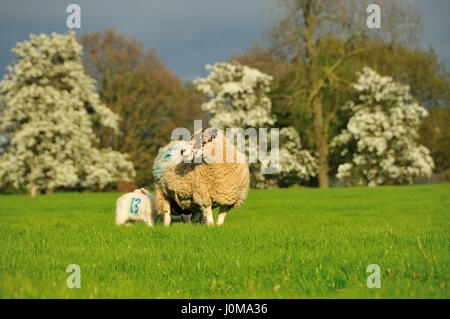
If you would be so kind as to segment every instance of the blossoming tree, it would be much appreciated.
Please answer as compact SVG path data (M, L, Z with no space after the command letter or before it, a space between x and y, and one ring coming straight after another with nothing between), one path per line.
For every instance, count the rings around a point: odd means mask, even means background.
M211 72L208 76L194 81L199 91L205 94L209 99L202 105L202 109L212 115L209 125L222 129L228 128L232 129L239 128L246 130L250 128L272 128L275 122L275 118L271 112L272 104L268 94L272 80L271 76L263 73L256 69L234 62L230 63L220 62L213 65L206 65L206 69ZM301 150L300 138L294 127L283 128L279 131L280 139L279 164L278 173L273 176L260 174L261 161L249 164L252 177L252 186L260 188L271 186L278 183L282 185L290 183L296 179L306 180L315 175L317 167L316 160L307 150ZM258 147L252 147L247 141L246 153L257 158Z
M420 178L431 176L434 164L428 149L417 142L420 123L428 114L427 110L416 102L409 92L409 86L395 82L391 77L382 76L373 70L366 67L362 72L357 82L352 85L358 96L354 101L350 101L346 107L350 109L352 114L347 124L347 128L333 139L330 147L349 159L338 167L337 177L351 185L365 185L374 186L384 184L398 184L411 183Z
M25 186L34 195L38 191L50 192L59 187L94 187L102 189L109 184L119 180L128 180L135 175L133 166L124 155L110 149L99 149L95 147L97 140L93 130L93 125L109 127L116 131L118 126L118 117L101 102L95 88L95 81L85 74L81 60L82 47L77 42L74 34L60 35L54 33L50 36L43 34L37 36L31 35L29 40L17 44L12 50L18 60L16 64L8 67L9 72L0 83L0 105L4 106L0 111L0 131L8 132L11 137L10 144L0 159L0 187L6 184L11 184L16 187Z

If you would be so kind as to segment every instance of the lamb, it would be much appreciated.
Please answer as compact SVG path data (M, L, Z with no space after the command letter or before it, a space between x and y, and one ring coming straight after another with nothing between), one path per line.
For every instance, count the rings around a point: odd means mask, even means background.
M155 224L157 217L157 213L155 197L149 193L146 189L142 188L126 193L119 197L116 202L116 225L129 225L133 223L141 221L144 222L151 227Z
M141 221L147 223L148 226L152 226L158 222L162 222L162 215L157 213L156 204L156 199L149 191L143 188L139 188L132 192L122 195L116 202L116 225L130 225L133 223ZM171 221L178 222L190 223L192 215L187 213L178 214L174 211L171 215Z
M168 226L171 221L171 211L194 213L192 219L197 219L198 214L202 214L204 222L209 226L213 226L214 222L211 210L216 207L220 207L217 221L217 225L222 225L229 210L233 208L238 208L243 204L248 192L250 178L248 165L242 153L232 144L228 143L223 133L216 129L203 130L194 134L191 143L184 141L173 141L164 147L160 149L154 165L155 186L158 210L164 214L164 225ZM192 163L189 159L201 151L205 160L200 163ZM199 144L198 134L206 138Z

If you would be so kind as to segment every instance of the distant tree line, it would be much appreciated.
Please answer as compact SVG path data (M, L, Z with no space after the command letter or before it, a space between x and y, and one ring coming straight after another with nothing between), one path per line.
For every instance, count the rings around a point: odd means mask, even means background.
M365 2L348 0L332 2L325 2L309 0L290 0L281 2L284 10L284 16L268 31L265 47L255 44L248 51L232 57L231 60L256 68L274 77L270 94L273 104L272 108L277 121L274 125L278 127L292 126L297 129L304 147L317 152L319 160L318 178L311 181L309 185L329 186L329 176L335 176L342 161L339 154L330 152L329 147L330 141L344 129L350 117L349 109L343 107L347 101L356 98L350 84L357 81L358 72L366 66L385 76L390 76L396 81L409 85L411 95L417 99L418 103L427 107L430 114L425 118L421 129L420 142L430 149L436 163L435 170L438 179L448 180L450 163L447 158L450 151L448 146L449 88L449 74L444 63L440 62L432 47L427 50L420 48L418 42L422 33L422 20L418 12L400 1L381 1L380 5L383 9L383 28L375 30L366 28L364 15L359 15L354 12L365 12Z
M428 176L433 172L432 181L448 181L450 177L449 112L449 73L432 48L424 49L418 45L422 33L422 21L419 13L401 1L380 1L383 9L382 28L374 30L366 27L365 2L354 0L328 2L309 0L280 0L282 14L279 20L268 29L264 43L255 43L246 51L209 67L209 76L192 82L183 80L171 72L153 49L145 50L141 43L110 30L83 34L76 39L73 35L33 36L13 49L18 61L10 66L0 85L0 181L2 191L10 187L32 189L47 193L57 189L127 190L139 186L153 187L152 164L159 147L167 143L173 129L180 126L192 129L195 118L223 128L231 126L280 128L280 175L264 177L258 174L261 163L251 164L252 187L282 187L298 184L314 186L369 184L397 184L429 180ZM381 130L372 128L369 123L381 118L386 127ZM368 125L352 130L362 115ZM399 128L394 129L399 117L409 117ZM386 150L391 157L375 156L380 149ZM60 113L59 105L66 109L65 114ZM396 92L386 91L386 87L395 88ZM70 118L78 120L69 124ZM382 136L386 139L372 139Z
M202 119L200 105L202 100L200 95L191 83L183 81L169 70L167 66L158 58L154 50L144 50L141 43L133 39L129 39L111 30L85 34L80 37L80 42L84 49L83 60L87 71L97 82L97 88L102 101L120 117L119 126L119 134L112 134L111 130L100 127L96 128L100 140L99 147L110 147L121 152L128 153L135 166L136 172L135 183L140 186L153 186L152 167L153 161L160 147L167 143L173 129L177 127L184 127L192 129L194 119Z

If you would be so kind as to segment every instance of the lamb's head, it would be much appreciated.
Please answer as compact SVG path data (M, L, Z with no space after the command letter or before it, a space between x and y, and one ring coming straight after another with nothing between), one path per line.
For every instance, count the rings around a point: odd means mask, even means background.
M166 169L177 165L182 162L187 163L192 162L192 153L190 143L185 141L173 141L165 146L160 148L157 156L154 163L153 168L153 175L156 180L160 180L164 175Z

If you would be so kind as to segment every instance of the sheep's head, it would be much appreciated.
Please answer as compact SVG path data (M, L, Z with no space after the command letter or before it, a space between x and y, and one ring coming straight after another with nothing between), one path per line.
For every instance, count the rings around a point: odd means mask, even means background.
M165 169L179 164L180 162L188 163L192 162L192 153L190 143L185 141L172 141L167 145L159 149L159 151L154 163L153 168L153 172L155 179L160 180L164 175Z

